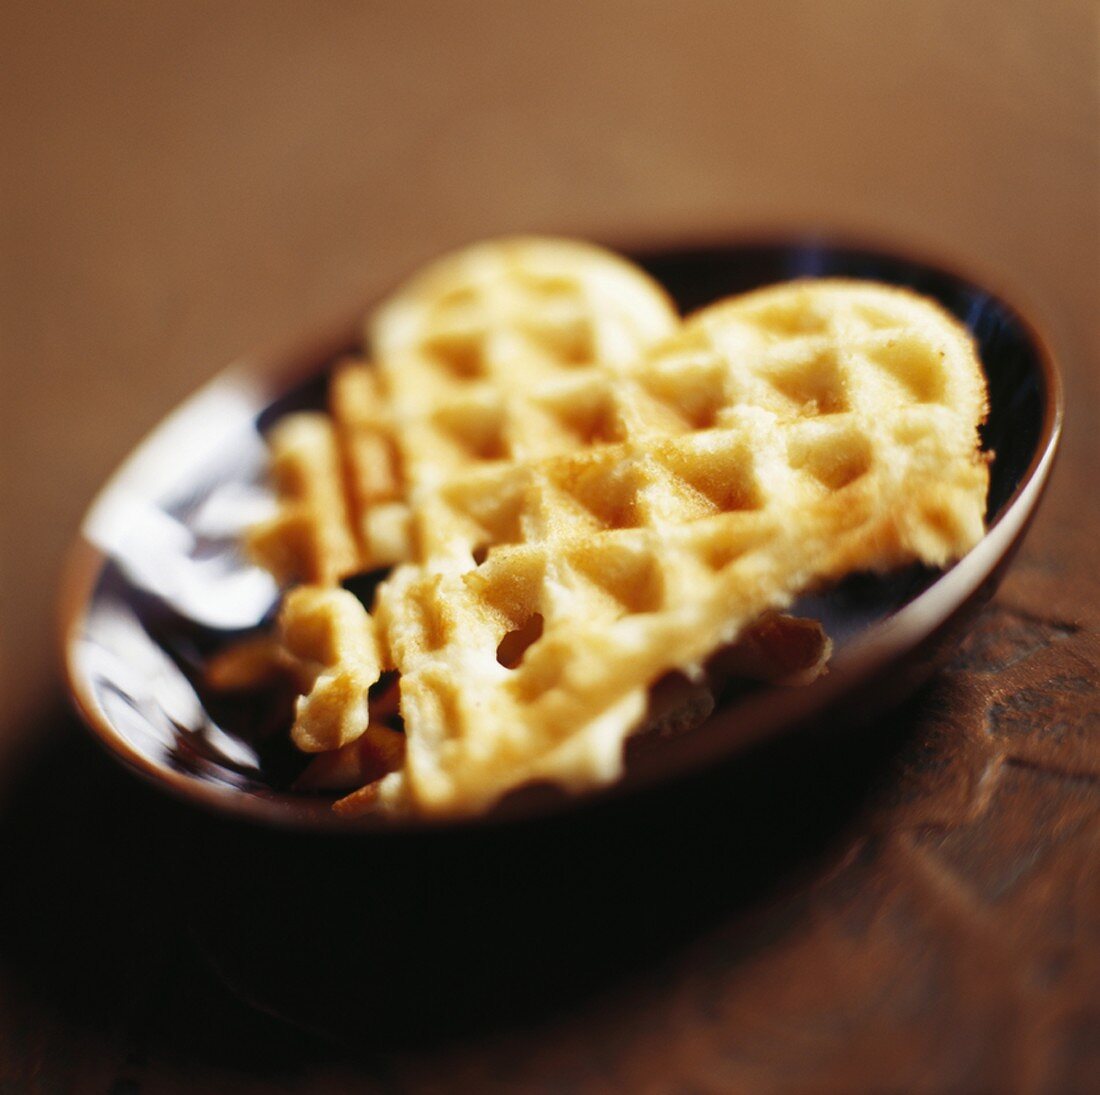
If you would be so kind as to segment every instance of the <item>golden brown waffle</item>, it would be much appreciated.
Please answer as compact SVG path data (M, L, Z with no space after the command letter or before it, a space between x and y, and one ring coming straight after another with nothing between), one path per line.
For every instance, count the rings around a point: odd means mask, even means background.
M322 413L300 413L280 421L268 436L272 476L279 504L278 516L252 530L246 540L250 554L286 585L299 582L329 585L360 569L360 552L354 535L344 483L343 460L333 422Z
M317 752L336 749L358 738L369 724L368 691L382 675L381 653L374 623L354 595L340 588L300 586L287 593L279 615L279 633L289 666L298 680L301 693L292 735L296 745L305 752Z
M381 783L380 802L430 812L481 810L520 783L544 779L575 789L616 778L625 734L642 719L648 685L670 669L695 674L708 654L730 641L765 610L784 607L802 590L858 570L893 568L916 559L939 566L965 552L982 534L988 468L978 452L978 427L986 411L982 373L968 334L937 306L900 290L836 280L796 283L754 293L704 310L652 353L619 371L530 385L524 402L540 408L553 399L561 434L535 435L506 461L431 462L422 456L411 496L422 564L399 567L379 590L376 616L400 680L408 744L407 766ZM514 669L501 664L496 650L515 631L539 634ZM432 415L463 403L461 390L430 405ZM400 437L404 452L419 443L412 430Z
M487 458L486 442L506 457L508 439L478 437L477 397L495 399L532 373L578 375L635 359L650 345L671 333L679 320L663 290L630 263L591 245L558 240L514 239L479 245L439 262L415 279L378 315L376 341L387 346L388 361L403 363L382 373L362 362L346 361L335 369L330 390L330 414L297 414L283 421L268 435L280 514L250 534L251 552L286 584L334 585L344 577L411 558L408 489L395 436L410 428L423 440L426 458L449 448L452 459ZM348 594L325 597L316 589L306 596L289 595L280 618L284 636L298 638L295 649L269 640L232 649L211 663L207 678L214 687L243 687L289 671L304 694L298 705L294 739L306 750L334 748L310 764L308 778L319 786L341 786L361 768L362 741L351 743L356 725L369 743L379 728L362 720L368 680L335 671L333 646L342 634L344 647L354 646L369 620L353 621ZM445 389L457 375L475 412L459 405L451 414L412 423L394 411L399 401L415 415L417 394ZM413 471L432 462L418 459L419 445L405 445ZM398 398L391 398L387 381L394 378ZM308 605L309 630L299 623Z
M976 431L986 409L981 369L966 332L936 305L901 290L837 280L793 283L723 302L698 314L655 348L641 351L673 322L657 291L616 297L600 274L580 296L601 319L580 332L575 294L541 271L533 288L515 264L529 243L484 246L435 267L381 311L374 325L379 372L350 366L335 380L333 420L307 419L287 432L300 449L292 462L277 446L276 461L294 468L278 524L255 537L272 560L292 542L294 563L281 572L330 583L353 567L403 560L376 594L378 659L362 665L361 694L381 667L399 670L407 762L368 793L385 809L438 813L477 812L526 781L545 779L575 789L613 779L620 770L624 737L642 721L649 687L672 670L695 676L706 658L802 591L855 570L888 569L917 559L938 566L966 551L981 534L987 478ZM308 695L301 706L295 737L320 749L368 723L336 690L327 701ZM623 319L614 338L596 332L624 298L635 303L650 325ZM641 279L612 260L617 277ZM301 469L329 477L319 488Z
M334 583L344 577L426 555L411 538L409 500L417 485L451 469L524 455L527 435L561 432L551 408L547 415L525 398L529 384L560 378L575 381L627 364L676 329L678 318L665 292L637 267L604 250L581 242L518 237L476 245L432 265L401 290L376 314L371 341L381 364L378 370L351 361L336 369L330 394L331 416L304 414L289 417L269 435L280 513L250 535L251 553L283 582Z

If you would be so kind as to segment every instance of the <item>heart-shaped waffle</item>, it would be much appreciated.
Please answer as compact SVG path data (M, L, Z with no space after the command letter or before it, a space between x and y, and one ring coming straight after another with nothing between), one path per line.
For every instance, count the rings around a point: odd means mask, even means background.
M807 587L859 570L884 570L918 559L938 566L968 549L982 534L987 466L976 454L985 395L971 342L942 311L899 290L826 280L767 290L706 309L663 345L622 371L532 385L524 399L538 408L551 402L585 443L573 451L533 442L521 458L435 473L414 495L414 516L426 564L399 568L380 592L376 616L400 673L409 752L405 770L382 781L381 799L409 797L420 811L481 810L518 783L541 778L574 788L615 778L621 766L623 737L642 717L648 685L670 670L697 673L703 660L766 610L782 607ZM542 631L515 667L505 667L495 654L502 640L538 619Z
M613 259L610 282L599 264L578 296L553 274L529 278L522 248L549 246L586 267L592 251L527 242L483 245L432 270L381 310L373 328L378 370L345 369L334 386L334 416L292 421L285 430L315 433L305 450L330 479L306 503L284 488L283 535L260 534L260 547L296 542L285 530L339 525L346 544L308 579L330 582L367 562L404 560L378 588L374 616L382 666L398 670L407 747L405 765L362 794L387 809L440 814L480 811L523 782L546 779L574 790L615 779L621 769L623 739L642 719L649 686L672 670L696 676L709 655L803 591L856 570L885 570L917 560L939 566L964 553L981 535L988 473L977 443L986 398L980 365L966 331L939 307L906 291L842 280L796 282L720 302L677 327L658 290L634 293L645 277ZM325 737L300 716L295 739L311 748L344 746L347 736ZM360 463L356 450L385 453L385 476L375 455ZM355 485L385 483L374 494Z

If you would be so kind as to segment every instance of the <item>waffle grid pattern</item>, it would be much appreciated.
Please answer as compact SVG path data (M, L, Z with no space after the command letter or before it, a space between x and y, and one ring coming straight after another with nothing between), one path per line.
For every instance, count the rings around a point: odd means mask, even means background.
M627 293L636 314L610 309L583 279L530 274L520 254L492 255L491 248L415 282L379 313L372 330L378 368L349 364L333 380L333 418L308 419L313 438L275 438L276 460L298 467L278 522L313 529L297 541L317 550L312 570L292 562L293 576L322 583L369 566L400 563L379 589L374 613L384 666L399 669L408 748L405 767L379 782L376 798L388 809L443 813L483 810L514 786L543 778L574 789L616 778L624 737L643 715L648 686L669 669L697 675L706 656L807 588L857 569L885 569L919 559L938 566L965 552L981 536L987 468L977 453L977 428L984 414L984 387L972 344L962 329L934 305L901 290L838 280L792 283L719 303L675 326L658 291Z
M546 778L565 783L614 778L620 762L623 728L639 718L648 684L669 668L689 671L766 609L781 607L807 585L837 577L853 566L883 570L918 557L937 564L962 553L981 533L985 468L973 456L982 404L968 343L928 306L889 290L832 282L772 290L706 310L662 347L626 368L590 379L558 378L497 404L501 435L523 438L495 459L437 460L410 484L423 566L399 572L381 596L377 614L401 671L408 720L436 732L410 741L409 774L422 801L486 804L509 780ZM424 404L402 430L403 445L424 455L437 416L465 406L459 396ZM501 667L492 655L506 635L522 630L538 616L542 634L515 668ZM549 405L555 408L561 431L511 430Z

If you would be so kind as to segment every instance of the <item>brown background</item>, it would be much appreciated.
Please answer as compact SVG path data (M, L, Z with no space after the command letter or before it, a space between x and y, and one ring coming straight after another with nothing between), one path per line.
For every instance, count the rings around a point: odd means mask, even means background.
M943 688L946 716L916 718L918 736L982 719L1021 690L1042 693L1019 706L1015 730L1054 723L1051 704L1065 704L1077 744L1061 757L1061 774L1078 780L1075 836L1096 860L1096 699L1098 398L1100 394L1100 19L1092 2L996 2L570 3L236 3L4 5L0 33L2 215L0 311L4 419L0 580L5 716L0 746L0 786L20 783L23 751L57 701L50 628L61 555L98 483L171 406L239 352L277 339L386 286L422 260L460 242L505 231L549 231L641 244L729 236L760 226L826 226L942 252L1014 289L1052 336L1067 375L1069 417L1061 464L1040 520L986 627L987 644L1022 643L1026 657L961 664ZM1088 995L1040 1049L1022 1049L1037 1027L1014 1012L990 1021L997 1032L969 1079L1006 1080L998 1061L1034 1085L1080 1082L1100 1003ZM799 1010L826 1004L777 998L764 1003L776 1033L835 1070L811 1073L824 1083L880 1084L874 1039L798 1025ZM694 1049L680 1044L653 1076L705 1088L776 1080L770 1064L727 1044L722 1068L709 1061L713 1030ZM1052 936L1046 913L1076 909L1069 954L1096 969L1097 926L1067 895L1088 893L1087 854L1059 868L1065 888L1025 914L1029 947ZM52 1018L26 1020L42 1042L9 1083L67 1083L77 1065L57 1065L50 1046L81 1044L79 1029ZM918 820L902 811L885 828L929 823L941 795L951 795L981 781L955 756L934 788L915 777ZM536 1033L527 1080L557 1076L562 1055L584 1054L583 1023L565 1016L571 1034ZM1048 755L1012 769L1030 747L994 748L983 738L979 774L1008 763L1014 780L1051 763ZM801 947L824 948L810 914L782 958L796 995ZM750 1025L751 978L729 982L725 1023ZM25 1046L12 1024L24 1013L0 982L8 1017L0 1045ZM107 1085L119 1051L97 1042L98 1078ZM613 1073L626 1078L639 1054L625 1035ZM964 1073L923 1073L932 1085L966 1086ZM172 1069L153 1060L142 1077L171 1086ZM786 1073L784 1083L807 1084L811 1074Z

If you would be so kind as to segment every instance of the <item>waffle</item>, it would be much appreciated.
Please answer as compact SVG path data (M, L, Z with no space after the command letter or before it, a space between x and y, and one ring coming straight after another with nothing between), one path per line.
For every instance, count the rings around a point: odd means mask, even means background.
M414 279L377 312L369 338L380 361L377 369L349 360L336 369L330 392L330 414L291 415L268 436L280 513L249 536L250 553L284 583L332 584L348 576L432 555L412 538L409 503L419 485L471 464L525 456L527 435L562 432L551 408L548 417L526 399L527 386L560 378L574 382L627 364L675 330L679 320L665 292L641 270L605 250L580 242L518 237L476 245L435 263Z
M331 583L355 571L399 563L377 590L373 615L323 600L324 611L376 642L357 667L356 697L323 684L338 670L307 650L318 684L302 699L294 736L312 749L346 748L370 721L360 704L382 668L398 670L407 743L405 764L345 804L440 815L484 810L516 786L544 779L574 790L613 780L621 770L624 738L644 720L650 687L672 671L697 679L706 660L802 592L857 570L886 570L917 560L939 567L965 552L981 535L988 471L977 442L986 400L980 366L966 332L938 306L905 291L841 280L796 282L721 302L676 327L660 293L613 259L607 277L556 279L535 263L532 248L585 265L592 252L525 241L477 248L433 268L380 311L372 327L378 371L350 365L335 377L332 416L300 417L273 444L284 509L252 542L294 580ZM578 295L598 319L576 320ZM527 270L540 268L532 292Z
M290 681L299 695L291 737L304 752L316 754L295 786L307 790L351 790L399 768L405 753L396 680L377 696L373 695L380 664L376 628L359 600L341 589L301 586L286 594L276 632L241 641L217 653L206 665L205 683L216 692L246 692ZM758 681L781 685L807 685L825 672L833 645L818 622L769 612L708 661L708 680L691 683L682 678L658 682L644 720L632 732L636 738L650 741L682 734L698 726L714 710L716 693L727 680ZM498 647L497 659L510 668L520 661L527 644L523 631L514 631ZM373 802L373 791L339 803L342 812L353 813Z
M286 594L279 616L279 633L291 670L298 677L300 693L292 736L296 745L306 753L336 749L358 738L369 724L368 690L377 682L383 669L374 623L354 595L340 588L300 586Z
M521 457L421 470L413 511L423 565L399 567L378 593L376 616L399 672L408 743L406 767L381 781L379 802L435 814L486 809L514 786L542 779L576 790L612 780L621 772L623 738L643 717L648 686L671 669L696 676L708 654L728 643L763 612L784 607L802 591L859 570L888 570L918 559L937 567L964 553L982 534L988 468L978 453L978 427L986 410L981 370L967 334L938 307L902 291L844 281L817 281L764 290L704 310L661 346L621 370L530 385L528 402L558 407L558 418L580 444L559 446L556 434L532 436ZM534 639L511 669L498 659L499 644L516 631Z
M663 291L635 267L591 245L531 239L482 244L436 264L413 281L379 312L372 326L382 365L378 370L350 360L335 369L330 392L330 415L293 415L269 434L275 482L283 505L278 518L252 534L252 551L285 581L332 584L347 575L419 556L431 561L440 559L440 538L420 535L412 542L409 500L425 485L474 464L584 448L599 430L596 405L578 433L576 393L588 390L600 398L602 373L626 368L659 339L670 335L679 323ZM279 649L279 668L295 669L305 698L299 705L295 737L304 748L341 747L348 741L332 742L333 724L347 729L363 712L349 693L311 684L299 658ZM807 654L804 628L784 620L771 630L779 639L765 646L747 640L738 647L744 675L768 680L791 675L792 656L804 658L803 677L821 672L830 645L818 628ZM218 660L210 679L242 681L260 663L252 650ZM348 768L314 763L325 779ZM532 376L546 398L528 398Z

